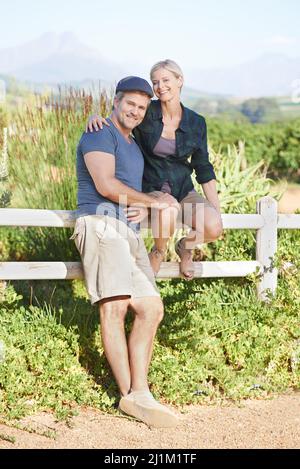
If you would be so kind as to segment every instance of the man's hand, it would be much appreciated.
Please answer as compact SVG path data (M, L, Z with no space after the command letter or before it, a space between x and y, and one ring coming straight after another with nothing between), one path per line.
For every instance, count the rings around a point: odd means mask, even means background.
M126 215L128 221L135 223L138 223L148 216L148 210L146 206L144 205L133 205L128 207L124 208L124 211Z
M93 129L97 131L98 130L103 128L103 124L110 126L110 125L106 119L96 114L95 114L91 116L90 116L87 123L85 132L86 131L87 133L88 131L93 132Z
M175 198L171 195L167 193L165 193L157 197L153 198L153 203L151 204L151 208L156 208L154 209L162 210L167 208L172 207L176 208L178 210L180 209L180 205Z

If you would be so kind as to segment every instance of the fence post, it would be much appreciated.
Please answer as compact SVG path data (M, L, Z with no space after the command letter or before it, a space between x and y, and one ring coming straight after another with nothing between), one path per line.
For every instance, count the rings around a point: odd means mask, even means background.
M274 296L276 292L278 269L274 265L274 259L277 249L277 201L268 196L258 200L256 205L257 213L263 217L264 221L263 227L257 230L256 239L256 260L260 263L262 267L260 280L257 286L257 294L259 299L266 302L268 301L268 296L267 291L271 292Z

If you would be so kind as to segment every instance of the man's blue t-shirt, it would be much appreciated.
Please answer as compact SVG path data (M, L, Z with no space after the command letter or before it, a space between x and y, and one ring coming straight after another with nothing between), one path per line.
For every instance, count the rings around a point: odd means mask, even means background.
M115 159L115 177L127 186L140 192L142 191L142 181L144 166L144 160L140 149L133 139L129 143L109 118L110 127L104 125L102 130L87 133L83 133L77 148L77 174L78 186L77 199L78 205L77 216L94 215L92 214L107 215L119 219L128 224L133 230L139 230L139 225L128 222L123 210L123 207L102 196L97 190L84 161L84 154L95 151L108 153L114 155Z

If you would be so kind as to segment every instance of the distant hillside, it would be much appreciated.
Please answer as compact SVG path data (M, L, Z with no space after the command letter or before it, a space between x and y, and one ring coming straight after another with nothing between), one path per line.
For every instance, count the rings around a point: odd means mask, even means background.
M21 80L9 75L4 75L0 74L0 80L4 81L6 85L6 91L9 93L29 92L42 93L46 90L56 92L58 91L58 85L50 82L38 82ZM111 81L98 79L93 80L89 79L81 80L73 80L61 81L59 85L68 87L71 86L78 89L84 89L87 91L93 91L98 94L99 88L106 89L108 93L114 92L116 81ZM201 98L210 99L218 99L224 97L221 95L205 93L195 89L184 86L182 94L182 101L188 106L193 106L194 103Z
M100 79L112 81L124 74L124 71L119 65L102 58L100 52L81 43L73 33L66 33L60 34L50 33L46 33L35 40L16 47L4 49L0 49L0 73L12 75L20 79L35 82L45 82L54 84L71 80L96 79Z
M200 100L213 101L221 99L226 99L226 96L220 94L214 93L206 93L190 87L186 86L184 86L182 90L181 97L182 102L188 107L194 109L196 103Z
M261 123L286 120L300 117L300 103L294 103L289 96L283 97L278 97L247 98L246 99L228 98L221 97L213 99L203 97L195 100L191 103L190 107L197 112L207 117L215 117L228 120L249 121L253 123Z
M300 77L300 58L290 58L284 55L278 54L265 54L256 59L242 64L226 68L204 70L200 69L194 69L189 71L189 83L197 89L201 89L207 92L217 92L236 96L249 97L276 96L287 96L291 94L293 89L292 85L295 80Z
M151 64L129 64L120 66L117 62L104 58L98 50L81 43L73 33L67 32L59 34L49 32L36 39L16 47L0 49L0 74L10 75L24 81L55 84L65 82L99 80L104 83L114 83L124 76L134 73L138 70L145 70L145 78L149 78L147 70ZM193 98L201 94L247 97L276 96L289 96L292 91L292 84L300 75L300 58L292 58L278 54L265 54L254 60L226 68L202 70L200 58L196 69L185 70L186 84L187 103L192 102Z

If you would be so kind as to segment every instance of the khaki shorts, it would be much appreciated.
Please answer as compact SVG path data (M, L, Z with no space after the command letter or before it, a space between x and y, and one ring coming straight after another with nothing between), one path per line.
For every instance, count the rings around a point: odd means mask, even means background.
M109 297L120 296L130 296L134 298L153 296L159 297L160 295L156 286L154 276L142 238L124 223L106 215L90 215L81 217L76 220L74 232L70 239L73 239L81 257L87 290L92 304Z

